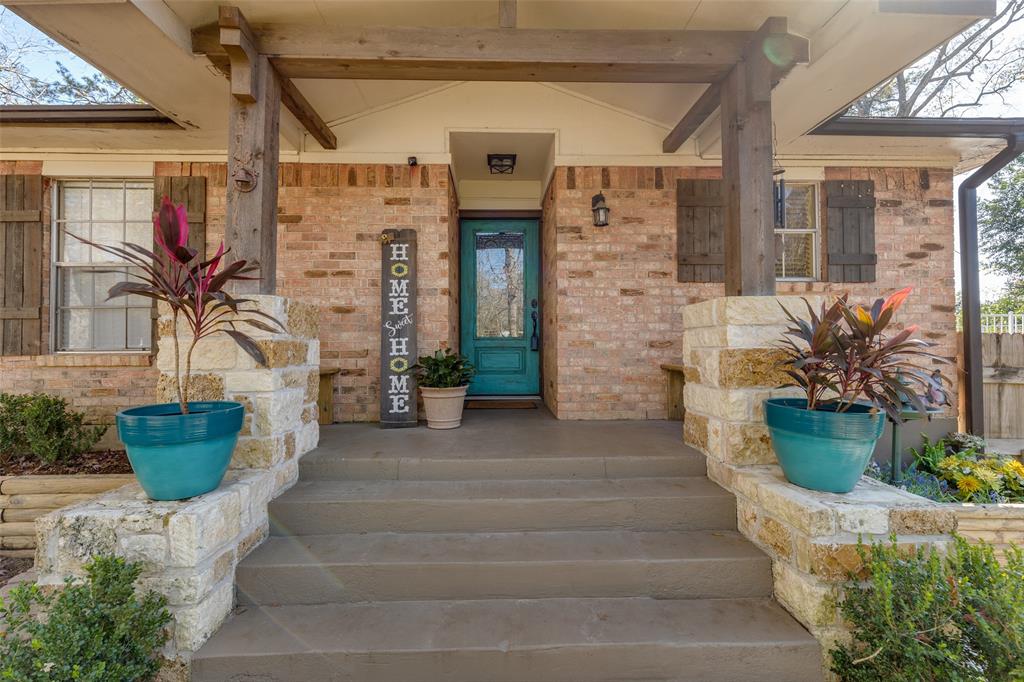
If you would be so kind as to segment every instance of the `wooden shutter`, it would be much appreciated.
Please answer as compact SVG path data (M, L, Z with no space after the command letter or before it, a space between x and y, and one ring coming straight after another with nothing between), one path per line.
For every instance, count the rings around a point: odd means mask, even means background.
M41 321L43 257L42 192L42 178L38 175L0 175L0 291L0 355L38 355L41 351Z
M721 180L693 180L679 179L677 185L677 282L724 282L724 206Z
M875 248L875 197L873 181L838 180L825 182L827 202L827 250L828 282L872 282L876 280L876 270L877 256Z
M154 211L158 211L163 197L168 196L175 205L184 204L187 211L190 231L189 235L188 246L197 250L202 258L206 258L206 178L202 176L174 176L170 177L156 177L154 185Z

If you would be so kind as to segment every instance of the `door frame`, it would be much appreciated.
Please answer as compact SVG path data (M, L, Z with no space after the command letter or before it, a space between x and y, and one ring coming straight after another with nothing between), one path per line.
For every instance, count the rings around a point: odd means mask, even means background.
M543 218L543 211L538 209L459 209L457 226L458 250L455 261L458 273L458 305L457 336L461 349L464 327L462 286L463 288L463 274L462 270L463 250L467 247L463 238L463 225L465 221L484 220L536 220L537 242L537 258L536 269L539 330L539 346L536 352L538 364L538 393L526 395L544 397L544 335L545 327L543 323L545 303L544 299Z

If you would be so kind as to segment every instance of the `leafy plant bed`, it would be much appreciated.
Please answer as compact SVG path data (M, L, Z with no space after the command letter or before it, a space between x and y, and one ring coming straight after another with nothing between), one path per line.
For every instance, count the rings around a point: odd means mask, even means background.
M132 470L124 450L107 450L86 453L70 459L47 463L32 455L14 456L0 463L0 476L47 475L104 474L131 474Z

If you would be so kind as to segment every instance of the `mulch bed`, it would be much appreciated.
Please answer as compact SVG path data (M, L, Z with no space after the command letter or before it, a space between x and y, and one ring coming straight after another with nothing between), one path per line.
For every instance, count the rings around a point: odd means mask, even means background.
M0 475L63 475L86 474L124 474L133 473L130 464L124 451L118 450L103 451L86 453L74 459L47 465L33 456L19 456L0 461Z
M0 556L0 586L4 585L13 577L31 568L33 563L32 558L19 558Z

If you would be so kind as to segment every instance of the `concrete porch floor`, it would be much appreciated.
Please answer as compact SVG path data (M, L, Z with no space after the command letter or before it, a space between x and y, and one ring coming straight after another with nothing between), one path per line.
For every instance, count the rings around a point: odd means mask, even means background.
M574 421L558 420L542 405L539 409L466 409L461 427L453 430L428 429L422 421L418 428L382 429L375 423L337 424L321 427L319 447L303 459L303 465L338 456L396 458L443 454L452 458L555 457L579 456L583 452L593 457L626 456L677 456L697 453L682 442L682 423L678 421Z

